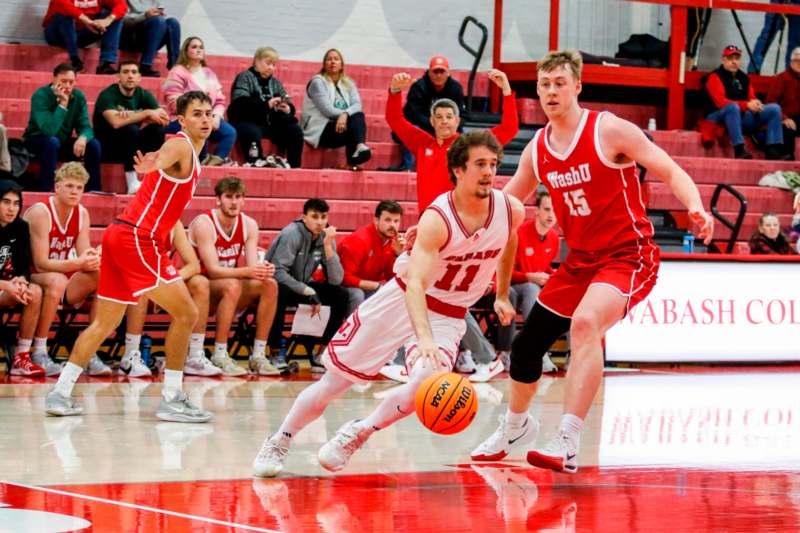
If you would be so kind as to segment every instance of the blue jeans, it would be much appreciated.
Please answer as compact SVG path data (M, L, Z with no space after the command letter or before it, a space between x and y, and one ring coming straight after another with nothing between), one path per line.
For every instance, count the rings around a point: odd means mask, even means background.
M748 66L748 73L760 73L763 65L764 57L776 34L784 28L784 19L780 14L774 13L766 13L763 27L754 47L751 60ZM789 24L785 57L785 68L789 68L791 54L792 50L800 45L800 16L788 15L787 18ZM769 0L773 4L785 3L780 0ZM790 4L800 4L800 0L791 0Z
M71 59L79 58L78 50L101 39L100 62L114 63L117 61L120 37L122 27L121 20L115 20L102 35L94 33L85 28L76 30L76 20L67 16L56 14L45 29L45 39L49 45L61 47L66 49ZM110 14L110 10L103 10L97 18L103 18Z
M74 160L73 148L76 138L70 138L62 142L58 137L38 135L25 139L25 147L34 154L40 165L39 191L52 191L54 187L54 176L58 160ZM86 191L101 191L100 171L101 155L101 145L96 138L87 142L83 159L84 165L90 176L89 181L86 186Z
M780 107L777 103L766 104L761 112L755 113L748 111L742 112L736 103L732 103L708 115L707 119L719 124L724 124L732 144L736 146L744 143L743 133L751 133L763 126L767 126L766 139L766 145L783 144L782 112Z
M416 160L413 153L407 148L404 144L400 143L403 165L407 170L411 171L415 171L415 166Z
M209 140L217 143L216 155L224 159L228 157L234 145L236 138L236 129L224 120L222 120L219 129L212 131ZM173 134L179 132L181 128L178 121L174 120L163 129L166 134ZM208 140L198 156L201 161L204 160L208 152Z
M157 52L162 46L167 46L168 68L172 68L176 62L180 49L181 30L179 21L174 18L168 18L161 16L147 18L139 24L123 26L120 47L125 50L138 51L142 53L140 64L152 66Z

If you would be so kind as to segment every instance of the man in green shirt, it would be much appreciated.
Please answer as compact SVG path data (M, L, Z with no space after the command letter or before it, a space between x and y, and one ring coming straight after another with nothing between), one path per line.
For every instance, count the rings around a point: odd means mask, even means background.
M31 97L31 113L28 125L23 135L27 149L33 153L40 165L39 191L52 191L54 186L54 176L58 160L82 160L90 176L86 191L101 191L100 170L101 150L100 143L95 139L89 119L87 101L81 90L75 87L77 74L74 67L68 63L62 63L54 68L52 83L37 89Z
M140 185L134 166L134 156L138 150L144 153L156 151L164 142L164 126L169 123L169 117L166 111L159 106L154 96L140 86L142 77L138 65L135 61L121 61L118 75L118 81L105 89L100 93L96 102L93 117L96 135L102 145L103 159L108 162L124 163L128 194L135 194Z

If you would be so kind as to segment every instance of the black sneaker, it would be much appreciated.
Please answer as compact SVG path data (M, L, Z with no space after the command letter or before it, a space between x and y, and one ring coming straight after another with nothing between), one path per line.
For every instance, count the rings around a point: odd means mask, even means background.
M348 164L355 165L359 165L365 163L371 159L372 154L370 148L362 146L357 148L350 159Z
M108 62L103 62L98 66L96 70L96 74L101 74L99 75L108 74L116 74L117 70L112 63Z
M146 65L142 64L140 67L140 74L144 77L154 77L156 78L161 77L161 73L157 70L153 69L151 65Z
M74 69L75 69L76 73L80 73L84 71L85 69L84 63L82 61L79 57L75 57L70 59L70 62Z

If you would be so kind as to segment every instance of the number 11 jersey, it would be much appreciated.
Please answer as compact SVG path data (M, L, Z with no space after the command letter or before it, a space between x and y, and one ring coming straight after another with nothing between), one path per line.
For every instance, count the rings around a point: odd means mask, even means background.
M550 124L537 132L532 142L533 169L537 178L550 192L557 220L570 250L596 252L630 244L642 245L653 238L653 227L647 216L641 193L638 171L634 162L619 164L608 160L601 151L599 123L604 113L584 109L579 124L571 143L564 153L558 153L550 146L549 139L551 128Z

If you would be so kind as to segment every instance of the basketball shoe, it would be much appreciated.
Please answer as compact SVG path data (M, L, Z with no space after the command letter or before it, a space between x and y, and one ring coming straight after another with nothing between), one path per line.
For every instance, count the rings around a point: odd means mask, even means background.
M550 352L546 352L543 357L543 362L542 373L556 373L560 370L553 362L550 357Z
M46 373L45 369L31 361L30 354L29 352L21 352L14 355L11 368L9 373L15 376L38 377L43 377Z
M236 363L226 352L221 354L214 354L211 359L211 362L216 366L222 370L223 375L236 377L245 375L249 372L244 368Z
M213 415L211 413L192 404L183 392L178 392L170 401L166 400L162 395L160 403L156 413L156 417L162 420L173 422L200 423L207 422L212 419Z
M277 376L281 374L281 371L275 366L263 355L259 357L250 355L248 363L250 371L256 375L265 376Z
M473 374L477 372L477 366L473 358L471 350L465 350L460 352L458 356L456 361L455 368L456 372L467 374Z
M200 349L190 353L184 364L184 372L186 375L207 376L217 376L222 374L223 370L214 365L206 356L204 350Z
M119 369L130 377L134 378L151 376L152 374L151 370L146 366L142 360L140 350L131 350L130 354L126 352L120 360Z
M89 376L108 376L112 374L112 369L100 359L96 352L89 361L85 371Z
M533 442L536 438L539 428L538 422L529 414L521 426L515 426L507 423L505 415L500 415L499 420L500 424L494 433L476 448L471 452L471 459L475 461L496 461L501 460L507 456L512 449Z
M289 451L291 439L285 435L276 433L266 438L258 454L253 463L253 472L256 477L274 477L283 470L285 461Z
M83 408L80 406L70 397L63 396L54 389L45 397L45 410L48 415L55 416L73 416L82 414Z
M529 451L527 455L527 461L532 465L541 468L545 468L561 472L574 473L577 471L577 466L578 444L564 432L560 432L555 436L542 447Z
M62 369L62 365L53 361L45 351L34 351L31 355L31 361L36 365L44 369L46 376L58 376Z
M487 382L504 371L505 370L503 362L498 355L492 362L477 365L476 372L470 376L470 380L474 383L483 383Z
M330 471L338 471L345 467L354 453L361 448L374 431L370 428L363 428L357 425L358 420L351 420L343 425L337 432L335 436L321 447L318 453L318 459L321 466Z

